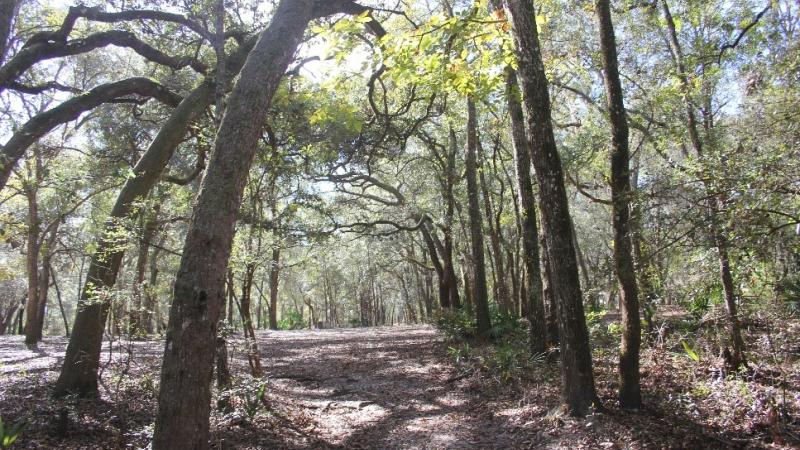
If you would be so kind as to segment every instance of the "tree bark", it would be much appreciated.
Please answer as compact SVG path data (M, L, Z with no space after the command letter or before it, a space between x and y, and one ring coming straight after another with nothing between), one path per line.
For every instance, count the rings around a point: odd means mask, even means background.
M160 246L164 241L167 235L162 235L160 239L160 245L154 247L149 258L149 278L147 284L143 286L144 300L144 309L142 317L143 327L146 333L150 334L161 331L160 324L161 320L159 312L159 305L157 293L157 284L159 271L158 258L161 250Z
M543 353L546 349L546 331L542 276L540 267L536 201L534 195L530 170L532 149L525 131L524 115L522 107L516 73L513 68L507 66L505 70L506 76L506 99L511 121L515 171L520 208L523 251L522 257L526 273L525 281L526 303L527 316L530 322L531 352L536 353Z
M273 247L269 276L270 292L269 315L269 329L276 330L278 329L277 316L277 305L279 284L280 268L280 257L281 249L277 244Z
M448 277L444 266L440 260L437 252L437 248L431 232L428 228L428 221L420 226L420 231L427 246L431 261L437 274L439 289L439 301L440 307L446 309L451 307L448 283Z
M468 115L465 166L465 175L467 184L469 227L470 234L473 266L473 300L476 312L476 332L481 338L486 338L491 328L491 323L489 313L483 234L477 172L477 115L474 101L470 96L467 100L467 111Z
M210 386L217 323L224 298L224 270L229 260L237 215L247 177L263 126L263 120L285 71L302 39L306 26L315 14L316 0L282 0L277 7L271 22L248 57L229 99L215 142L213 152L197 198L174 287L165 347L153 444L153 449L208 449ZM333 13L342 2L320 2L320 8Z
M13 26L14 20L17 14L19 5L19 0L0 0L0 65L4 62L8 47L10 37Z
M450 128L449 143L449 148L447 152L446 159L445 191L444 194L446 206L443 231L444 237L444 249L442 257L442 261L446 274L446 281L449 297L449 305L454 308L461 308L461 302L458 289L458 280L455 272L455 268L453 252L453 224L455 203L454 190L456 179L456 157L458 150L455 132Z
M527 111L528 129L533 161L541 195L542 223L547 239L547 249L552 267L552 283L557 300L561 343L561 400L568 413L575 415L583 415L594 405L600 405L595 388L592 370L591 352L582 301L578 270L573 242L569 209L561 163L554 137L548 86L541 55L533 2L526 0L509 0L508 4L511 12L520 77L522 81L524 103Z
M39 261L41 240L40 233L40 220L38 212L38 186L41 180L41 160L37 151L34 158L33 167L28 169L28 177L24 182L23 190L28 204L26 246L26 266L28 287L25 328L25 345L34 349L41 338L41 332L37 332L37 325L39 306Z
M102 342L102 335L109 309L109 297L107 293L115 285L124 253L124 246L115 235L121 221L128 216L137 200L146 197L158 181L178 145L183 138L189 126L213 100L213 84L205 81L182 101L159 131L155 138L133 169L134 176L128 178L121 190L97 243L97 249L92 256L76 314L75 321L60 375L55 387L55 395L60 396L73 393L83 396L93 395L97 390L97 378L98 364Z
M134 282L132 287L133 305L132 311L130 317L129 333L131 337L139 337L143 334L147 333L147 327L145 323L147 305L145 300L146 292L148 288L145 279L150 246L155 238L158 231L158 213L161 205L157 203L150 212L143 212L141 215L141 234L139 238L138 249L135 271Z
M539 238L539 252L541 263L542 296L545 312L545 317L547 344L552 347L558 347L559 341L557 303L552 286L552 271L547 248L546 238L544 232L542 231Z
M507 276L505 271L504 256L501 245L500 230L494 226L494 220L495 214L487 184L485 179L484 170L479 170L479 183L483 196L484 210L487 222L487 229L491 251L491 256L494 261L495 275L495 281L497 296L495 300L499 308L499 312L504 315L512 314L512 310L508 286L506 282Z
M639 356L641 337L638 291L631 239L630 204L629 132L619 71L616 44L609 0L596 0L596 12L604 70L604 77L612 139L610 158L611 172L612 224L614 232L614 264L620 291L620 301L622 305L621 319L623 330L620 350L619 369L619 399L621 408L637 408L641 406L641 394L639 368Z
M248 354L248 363L250 367L252 376L259 378L263 375L255 332L251 314L251 307L252 289L256 267L254 263L250 263L246 265L242 283L241 313L244 333Z

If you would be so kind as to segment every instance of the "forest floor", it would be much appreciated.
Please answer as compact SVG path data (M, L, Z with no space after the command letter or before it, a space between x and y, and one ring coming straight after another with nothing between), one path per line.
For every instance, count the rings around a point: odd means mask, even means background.
M628 413L614 407L614 352L595 351L595 366L599 395L609 410L579 420L558 415L558 366L542 361L521 378L513 369L496 371L480 350L446 343L434 328L423 325L374 328L259 332L259 345L266 376L258 381L244 374L249 371L243 342L234 340L230 350L237 381L233 394L234 412L212 414L212 442L213 448L356 449L693 448L795 448L800 427L800 371L794 363L777 376L775 368L761 370L773 376L713 378L713 362L698 364L676 351L645 350L642 369L646 408ZM6 423L24 422L26 426L15 448L146 448L152 434L162 342L158 341L119 342L103 351L103 384L99 399L50 399L49 392L61 363L66 339L48 337L36 352L27 351L20 336L0 336L0 415ZM257 390L264 384L264 402L257 401ZM798 335L800 323L787 331ZM777 401L782 401L779 414L775 412Z

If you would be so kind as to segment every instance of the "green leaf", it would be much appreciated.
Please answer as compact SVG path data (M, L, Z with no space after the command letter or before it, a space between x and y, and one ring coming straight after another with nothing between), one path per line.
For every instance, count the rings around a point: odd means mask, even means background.
M684 349L684 350L689 358L696 362L700 362L700 357L698 353L693 349L689 346L689 345L685 340L681 340L682 345Z
M369 15L370 10L367 10L360 14L355 18L355 22L360 23L367 23L372 21L372 19Z

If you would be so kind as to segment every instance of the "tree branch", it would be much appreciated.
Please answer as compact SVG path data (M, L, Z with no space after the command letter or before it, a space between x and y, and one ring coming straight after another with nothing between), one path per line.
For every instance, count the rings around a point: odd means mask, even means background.
M771 1L768 5L757 14L753 21L743 28L738 35L735 40L731 43L727 43L721 46L719 54L717 59L718 64L721 63L721 59L724 53L728 49L734 50L739 44L748 31L754 27L772 6Z
M192 172L183 177L167 174L162 177L163 181L182 186L186 185L193 181L206 167L206 161L207 151L205 146L198 146L197 158L195 166Z
M155 98L170 106L177 106L181 98L168 90L163 86L147 78L137 77L98 86L82 95L70 99L51 109L34 116L20 129L16 131L0 151L0 191L4 188L13 168L29 146L59 125L75 120L82 114L102 104L132 95Z
M84 38L66 42L48 41L27 44L4 65L0 69L0 91L35 64L45 60L75 55L85 53L95 49L111 45L129 48L149 61L169 67L176 70L189 66L201 74L206 74L207 67L199 61L191 57L182 57L178 58L167 55L139 39L131 32L120 30L113 30L91 34Z
M26 94L40 94L48 90L55 90L74 93L76 94L80 94L84 91L74 87L63 85L55 81L53 81L37 85L27 85L14 81L10 81L7 86L10 89Z
M26 46L41 42L52 41L65 41L73 29L76 22L79 18L100 22L109 23L138 20L152 20L176 23L182 25L208 39L209 32L198 23L191 20L182 15L154 10L132 10L116 12L105 12L96 7L81 6L70 6L67 15L58 30L51 32L42 32L35 35L24 45Z

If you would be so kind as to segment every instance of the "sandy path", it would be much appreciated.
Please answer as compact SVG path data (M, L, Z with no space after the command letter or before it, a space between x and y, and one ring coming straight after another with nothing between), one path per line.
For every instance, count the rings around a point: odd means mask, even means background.
M507 448L509 444L502 429L493 429L494 423L490 412L484 411L467 390L460 389L452 379L459 375L445 357L442 343L431 327L386 327L382 328L280 332L265 332L261 334L262 351L271 382L270 397L276 401L287 402L313 422L313 433L317 439L343 448Z
M548 416L548 410L559 403L557 365L537 366L519 383L500 383L488 371L472 372L481 362L455 366L436 330L425 325L376 328L258 332L265 378L251 381L242 340L231 339L229 349L235 376L234 412L226 413L213 409L211 420L211 445L213 449L474 449L719 448L760 447L761 441L730 435L669 405L675 389L662 392L652 408L639 412L614 411L581 419ZM54 399L49 395L60 368L67 340L48 336L37 352L26 350L21 336L1 336L0 341L0 417L10 422L22 422L28 425L15 448L112 449L148 448L152 435L163 341L119 342L111 351L106 345L103 352L103 374L99 399ZM603 401L612 403L614 394L615 360L601 359L594 362ZM246 417L246 392L265 383L267 404L253 417ZM673 371L648 368L647 391L655 394L668 375L670 384L683 382Z

